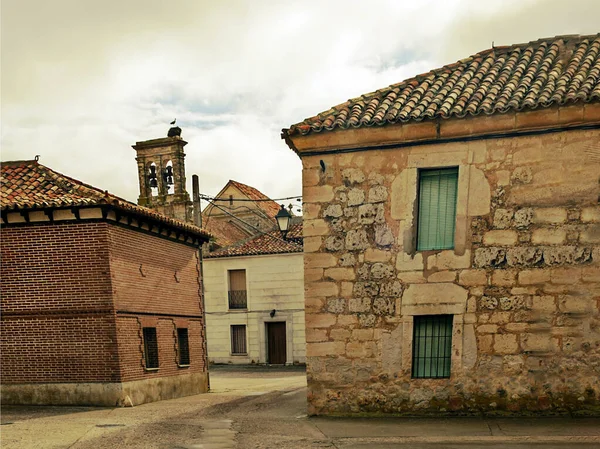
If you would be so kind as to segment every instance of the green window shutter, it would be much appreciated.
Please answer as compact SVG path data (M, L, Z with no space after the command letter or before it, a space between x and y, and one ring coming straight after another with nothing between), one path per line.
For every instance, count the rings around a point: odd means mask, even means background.
M431 315L429 316L415 316L413 324L413 345L412 378L450 378L452 342L452 327L453 315Z
M417 250L427 250L450 249L454 248L454 239L458 175L458 168L451 168L447 169L423 170L419 172L419 209L417 239Z

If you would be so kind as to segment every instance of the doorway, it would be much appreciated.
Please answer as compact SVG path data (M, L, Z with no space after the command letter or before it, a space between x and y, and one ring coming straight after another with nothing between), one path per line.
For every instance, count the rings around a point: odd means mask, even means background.
M272 364L285 364L287 356L286 351L286 322L266 322L267 348L267 363Z

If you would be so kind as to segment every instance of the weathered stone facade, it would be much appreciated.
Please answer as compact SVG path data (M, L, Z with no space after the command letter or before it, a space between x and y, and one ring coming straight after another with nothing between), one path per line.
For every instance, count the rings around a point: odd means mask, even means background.
M310 414L406 413L452 412L475 413L563 411L598 412L600 408L600 159L600 130L596 128L504 137L370 149L302 154L303 170L306 326ZM416 205L419 168L459 166L455 240L454 250L416 251ZM447 379L411 379L414 315L453 314L451 378Z

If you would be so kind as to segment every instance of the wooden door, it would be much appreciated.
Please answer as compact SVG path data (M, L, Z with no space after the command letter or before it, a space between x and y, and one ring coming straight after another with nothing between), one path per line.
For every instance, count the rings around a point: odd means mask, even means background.
M266 323L267 343L267 350L268 356L267 363L272 364L286 364L286 322L270 322Z

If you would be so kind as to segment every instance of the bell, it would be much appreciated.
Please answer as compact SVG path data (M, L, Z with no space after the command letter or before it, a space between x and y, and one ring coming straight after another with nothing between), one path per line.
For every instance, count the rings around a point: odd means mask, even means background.
M150 168L150 172L148 176L149 184L150 188L157 188L158 186L157 178L156 173L156 166L151 164Z
M149 184L151 188L156 188L158 187L158 183L156 177L152 178L151 176L149 179Z

